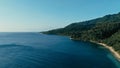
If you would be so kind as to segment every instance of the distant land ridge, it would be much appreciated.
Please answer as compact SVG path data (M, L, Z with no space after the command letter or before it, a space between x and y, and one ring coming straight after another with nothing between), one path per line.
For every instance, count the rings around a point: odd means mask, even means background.
M76 40L89 41L93 40L91 41L97 41L99 43L103 43L113 48L116 52L120 54L120 13L116 13L118 14L111 14L98 18L82 22L74 23L71 24L63 28L60 28L56 29L43 32L41 33L47 34L51 34L62 35L69 36L71 39Z

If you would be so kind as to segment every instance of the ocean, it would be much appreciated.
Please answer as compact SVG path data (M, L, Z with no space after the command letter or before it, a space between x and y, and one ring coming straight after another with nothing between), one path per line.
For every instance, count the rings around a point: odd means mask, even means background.
M105 48L96 44L90 43L91 42L75 41L71 40L67 37L66 36L48 35L32 32L1 32L0 35L0 68L120 68L120 62Z

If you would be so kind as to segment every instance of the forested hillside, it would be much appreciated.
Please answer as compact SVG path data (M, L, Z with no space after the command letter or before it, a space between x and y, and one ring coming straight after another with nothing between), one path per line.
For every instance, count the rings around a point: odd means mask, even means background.
M52 30L44 32L42 33L49 34L53 34L64 35L69 36L73 39L75 40L79 40L90 41L90 40L94 41L103 42L113 47L116 51L120 52L120 13L117 14L107 15L106 16L91 20L82 22L74 23L71 24L63 28Z

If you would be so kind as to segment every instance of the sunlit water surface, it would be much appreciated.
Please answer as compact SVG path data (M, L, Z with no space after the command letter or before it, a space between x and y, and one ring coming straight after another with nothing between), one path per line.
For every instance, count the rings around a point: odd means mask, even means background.
M120 68L120 64L112 55L108 50L101 46L87 42L77 41L73 41L68 38L68 37L52 35L46 35L38 33L0 33L0 68Z

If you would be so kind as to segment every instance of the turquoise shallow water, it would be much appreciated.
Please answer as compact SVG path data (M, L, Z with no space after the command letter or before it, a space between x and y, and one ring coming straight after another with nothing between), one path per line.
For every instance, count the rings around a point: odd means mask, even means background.
M120 64L112 55L108 50L103 47L99 46L98 45L87 42L77 41L73 41L66 37L62 36L51 35L47 35L36 33L0 33L0 68L120 68Z

